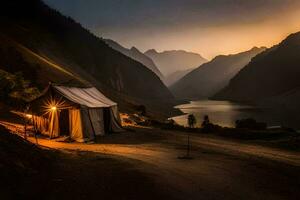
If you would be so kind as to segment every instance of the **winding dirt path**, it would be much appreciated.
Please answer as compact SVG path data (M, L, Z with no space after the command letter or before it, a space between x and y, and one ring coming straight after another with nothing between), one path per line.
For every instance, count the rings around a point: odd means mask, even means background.
M64 143L46 139L39 139L39 145L62 150L88 151L98 153L118 156L121 159L132 163L141 171L147 173L163 190L168 192L179 199L299 199L300 193L298 189L300 182L300 155L297 153L288 152L250 144L243 144L218 138L213 138L202 136L192 136L191 139L193 145L192 150L193 160L186 160L178 159L178 156L186 154L184 145L185 137L184 133L175 133L163 131L155 129L138 129L134 132L130 132L105 138L101 138L98 144Z

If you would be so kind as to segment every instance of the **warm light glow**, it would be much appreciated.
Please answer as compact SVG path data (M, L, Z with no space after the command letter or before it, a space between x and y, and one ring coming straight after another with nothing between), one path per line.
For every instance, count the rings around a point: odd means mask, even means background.
M123 28L127 26L121 26L109 25L110 30L104 29L100 26L96 25L92 28L95 33L107 38L112 38L124 46L129 48L133 46L138 47L141 51L145 51L149 49L155 49L160 52L166 50L182 49L188 51L199 53L207 59L211 59L220 54L225 55L234 54L251 49L255 46L259 47L262 46L271 47L279 43L290 34L300 30L300 25L299 21L300 15L300 0L292 0L287 3L280 3L282 6L278 7L274 7L270 4L279 4L280 0L268 0L253 1L214 0L216 1L204 1L202 9L201 7L190 9L182 10L177 15L170 12L171 17L167 18L163 15L156 16L157 21L149 20L140 26L129 28ZM262 8L257 7L259 10L249 8L240 10L240 6L244 8L246 4L251 4L264 4L268 2L269 5ZM176 23L161 23L167 20L174 18L179 19ZM221 12L216 12L213 6L206 9L204 4L210 5L214 5L219 8ZM189 2L202 2L190 0L185 4L189 6ZM132 24L124 19L124 23ZM203 12L194 12L199 9ZM220 5L216 4L220 1ZM236 10L236 12L231 11Z
M27 119L28 118L32 118L32 115L30 114L26 114Z
M45 109L44 113L45 115L47 114L51 114L58 110L64 109L66 106L66 105L65 101L60 98L61 99L56 99L51 98L47 99L44 103L44 106L43 106Z

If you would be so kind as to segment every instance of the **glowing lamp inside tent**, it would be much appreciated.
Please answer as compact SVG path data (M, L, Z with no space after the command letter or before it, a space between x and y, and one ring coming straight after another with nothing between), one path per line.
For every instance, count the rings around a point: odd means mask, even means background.
M26 114L26 117L30 119L32 118L32 115L30 114Z
M61 99L55 100L53 98L49 98L51 99L47 99L44 103L44 106L43 106L45 110L44 113L45 114L49 114L54 113L59 110L63 108L65 108L66 103L65 102L65 101Z

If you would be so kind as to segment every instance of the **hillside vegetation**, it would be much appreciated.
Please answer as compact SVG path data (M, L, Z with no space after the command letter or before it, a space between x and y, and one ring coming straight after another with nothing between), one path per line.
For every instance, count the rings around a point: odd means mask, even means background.
M172 108L173 96L156 75L150 70L140 63L133 60L111 48L101 39L92 34L72 19L64 16L49 7L39 0L30 0L26 1L16 0L6 1L1 5L0 11L3 14L0 20L0 25L1 42L6 44L0 52L1 56L7 59L2 63L1 68L11 73L22 72L25 78L40 88L45 87L49 81L66 84L89 85L94 85L106 95L119 103L123 109L127 109L129 105L145 105L151 109L168 114ZM17 61L13 55L17 55Z

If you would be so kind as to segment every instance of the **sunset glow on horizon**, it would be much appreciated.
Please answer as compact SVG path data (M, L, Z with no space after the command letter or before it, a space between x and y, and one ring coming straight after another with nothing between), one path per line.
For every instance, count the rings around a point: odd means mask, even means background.
M192 0L182 1L176 0L154 1L144 0L136 2L134 1L117 1L109 2L102 0L99 1L91 0L91 3L87 4L80 0L75 0L72 4L62 2L58 0L45 0L49 4L62 12L74 18L100 37L112 39L118 42L125 47L130 48L134 46L143 51L150 49L156 49L157 51L174 50L184 50L198 53L208 59L211 59L216 56L222 54L226 55L248 50L255 46L259 47L263 46L270 47L277 44L283 39L292 33L300 31L300 24L298 20L300 16L300 2L296 0L258 0L254 2L242 0L211 1L205 0Z

